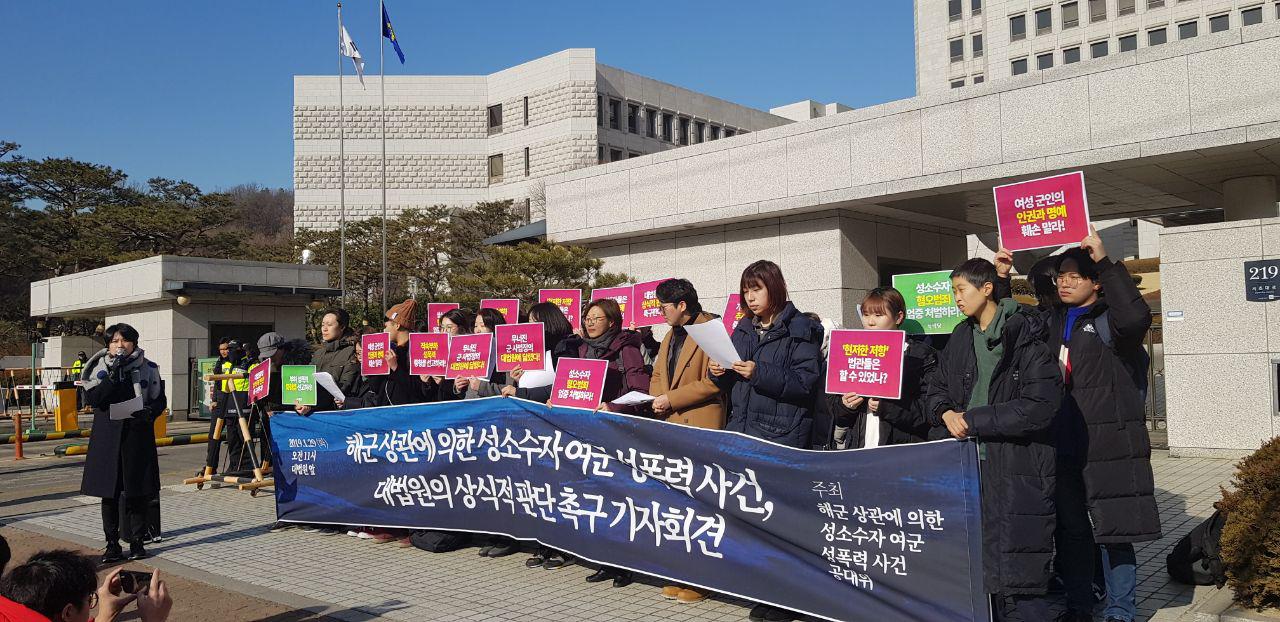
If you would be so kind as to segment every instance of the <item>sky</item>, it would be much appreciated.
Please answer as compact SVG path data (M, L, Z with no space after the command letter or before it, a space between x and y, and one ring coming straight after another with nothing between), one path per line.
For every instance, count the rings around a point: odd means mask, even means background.
M62 156L119 167L136 183L155 176L189 180L208 192L245 183L292 188L292 75L337 74L336 4L329 0L43 0L0 2L0 20L11 57L0 91L0 139L19 143L25 157ZM440 2L436 0L391 0L386 6L407 60L401 67L388 45L387 75L483 75L567 48L596 48L599 62L761 110L805 99L864 107L915 95L912 1L908 0L811 0L801 3L753 1L603 2L536 1ZM378 0L343 1L344 23L366 58L366 72L377 74L379 31Z

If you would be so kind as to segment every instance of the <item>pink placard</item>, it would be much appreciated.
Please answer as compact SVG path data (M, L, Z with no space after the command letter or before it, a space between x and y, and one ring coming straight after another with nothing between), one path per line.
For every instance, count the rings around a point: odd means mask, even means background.
M361 374L365 376L374 376L391 374L387 358L395 355L391 346L390 335L386 333L373 333L362 336L362 345L360 358L361 364Z
M578 289L539 289L538 302L549 302L558 306L565 315L573 329L578 330L581 322L582 290Z
M448 359L449 335L432 331L431 333L411 333L409 340L409 370L411 375L428 375L439 376L443 375Z
M741 307L741 294L730 294L722 320L728 333L732 334L738 322L747 315Z
M519 299L485 299L480 302L479 309L491 308L500 312L507 323L513 323L519 320Z
M561 357L556 364L556 374L549 402L555 406L564 406L596 410L601 402L608 365L608 361L602 360Z
M428 303L427 308L427 332L439 332L439 327L440 319L442 315L454 309L460 308L459 303Z
M632 297L633 305L633 315L632 320L636 327L654 326L665 323L661 308L661 302L657 299L656 288L668 278L634 284Z
M1065 174L995 187L994 192L1000 243L1010 251L1026 250L1078 243L1089 235L1089 212L1083 172Z
M508 372L518 367L524 370L542 370L545 366L545 348L544 327L542 323L525 323L521 324L506 324L497 326L495 331L496 343L496 372Z
M629 326L633 320L631 313L631 306L630 302L632 294L632 286L625 286L597 289L593 289L591 293L591 301L607 298L617 301L621 310L623 321L623 327Z
M271 374L271 361L268 359L262 361L250 368L248 372L249 389L248 398L250 404L267 397L270 388Z
M831 331L829 359L826 380L826 392L833 394L855 393L865 397L896 399L901 398L901 384L906 335L905 331L895 330L839 329Z
M478 334L457 335L450 338L448 362L445 372L446 379L471 378L478 378L485 379L489 378L492 363L490 354L493 341L493 333L476 333Z

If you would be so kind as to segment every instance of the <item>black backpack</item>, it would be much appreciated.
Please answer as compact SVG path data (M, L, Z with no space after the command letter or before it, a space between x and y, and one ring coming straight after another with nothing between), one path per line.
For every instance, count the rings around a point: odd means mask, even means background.
M1193 585L1215 585L1220 588L1226 583L1226 576L1221 557L1220 540L1227 516L1217 509L1212 516L1197 526L1189 533L1178 541L1166 558L1167 572L1176 582Z
M469 534L460 532L432 531L417 531L410 535L410 543L415 547L432 553L443 553L458 550L467 546L471 540Z
M1097 336L1105 345L1113 350L1120 358L1140 392L1144 404L1148 398L1150 357L1146 347L1137 347L1125 352L1116 347L1109 323L1109 310L1105 310L1093 320Z

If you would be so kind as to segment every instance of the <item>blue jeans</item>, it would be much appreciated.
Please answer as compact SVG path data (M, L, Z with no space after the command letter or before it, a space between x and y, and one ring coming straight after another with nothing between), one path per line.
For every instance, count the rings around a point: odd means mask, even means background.
M1133 545L1128 543L1121 544L1106 544L1100 546L1107 592L1106 606L1103 612L1103 618L1118 618L1127 622L1132 621L1136 614L1136 600L1135 593L1137 580L1136 569L1136 557Z

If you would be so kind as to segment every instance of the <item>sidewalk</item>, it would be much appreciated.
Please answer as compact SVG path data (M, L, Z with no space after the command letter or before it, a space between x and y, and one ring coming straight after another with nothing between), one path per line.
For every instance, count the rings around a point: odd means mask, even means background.
M638 620L745 621L748 604L736 599L715 599L687 606L660 598L657 584L637 583L622 589L582 581L592 570L578 565L555 571L525 568L523 554L495 560L477 557L473 548L441 555L338 536L325 536L293 530L271 534L264 530L275 518L271 496L252 497L230 489L195 491L191 486L167 485L162 499L167 540L153 549L157 564L206 577L208 583L257 598L319 612L340 620L362 620L374 616L402 620L521 620L555 622L579 620ZM1164 557L1177 540L1210 514L1220 485L1228 485L1234 462L1214 459L1173 459L1161 450L1152 456L1165 537L1138 547L1140 620L1177 621L1196 602L1214 591L1170 583L1164 569ZM9 526L96 547L100 545L98 505L75 503L60 509L22 518Z

